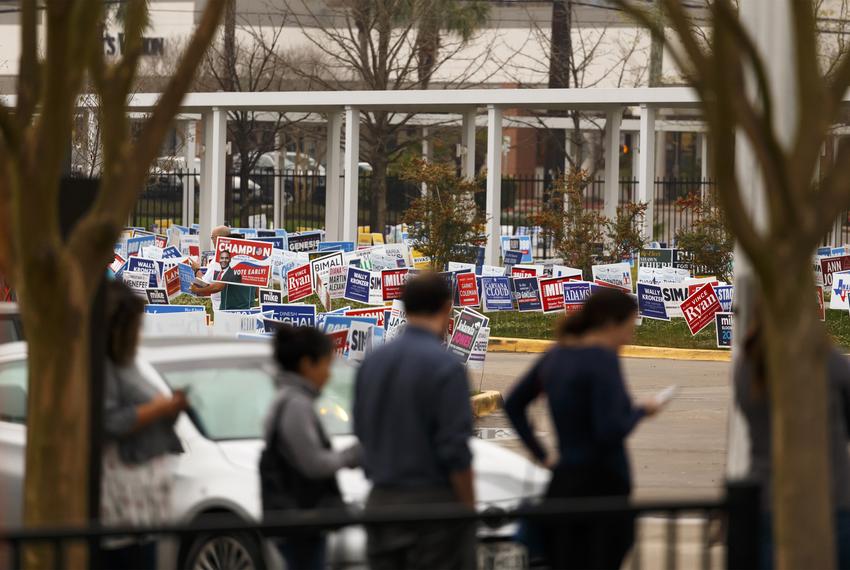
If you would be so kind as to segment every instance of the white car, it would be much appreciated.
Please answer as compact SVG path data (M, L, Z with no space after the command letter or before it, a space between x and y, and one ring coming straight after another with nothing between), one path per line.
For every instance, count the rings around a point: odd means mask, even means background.
M193 413L180 415L175 427L186 451L174 461L173 507L177 521L189 523L207 515L228 516L250 522L262 518L257 465L263 444L261 426L275 393L270 343L227 339L144 339L137 363L145 376L165 394L174 389L187 389ZM26 343L14 343L0 346L0 487L5 490L0 512L6 527L20 525L26 434ZM517 454L489 442L472 439L476 490L481 510L490 506L513 507L524 499L541 495L549 474ZM191 544L161 546L162 567L195 568L262 568L264 559L281 564L273 548L253 535L241 534L229 536L199 536ZM350 412L355 369L342 360L334 366L333 375L316 407L335 448L343 448L352 444ZM365 532L360 527L350 527L334 533L329 541L328 563L334 566L365 566ZM523 560L523 549L510 542L514 528L509 526L499 529L481 529L488 539L479 545L485 559ZM355 506L364 504L370 487L362 471L343 469L337 477L345 502Z

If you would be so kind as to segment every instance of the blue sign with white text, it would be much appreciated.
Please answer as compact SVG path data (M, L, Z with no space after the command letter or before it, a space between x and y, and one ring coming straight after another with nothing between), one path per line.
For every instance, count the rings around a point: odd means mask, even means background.
M158 287L158 283L160 271L159 264L154 260L136 257L130 257L125 265L125 271L132 272L141 272L149 274L149 287L154 288Z
M591 292L591 283L587 282L566 282L561 286L563 287L564 301L565 308L567 312L580 309Z
M179 259L183 257L183 256L178 248L174 246L169 246L164 248L162 252L162 259L164 260L175 259Z
M733 291L734 287L731 285L725 285L723 286L714 286L713 288L716 295L721 306L721 312L732 312L733 296Z
M482 307L483 311L487 312L492 311L509 311L513 310L513 296L509 277L480 277L480 288Z
M126 251L128 256L138 255L142 248L145 247L154 246L156 242L156 237L152 235L150 236L143 235L143 236L134 237L127 240L127 249Z
M151 314L170 314L194 312L205 312L205 307L198 305L145 305L145 312Z
M352 241L328 241L326 242L322 242L318 244L318 251L336 251L351 252L355 251L355 243Z
M663 292L660 286L642 283L638 283L637 288L639 315L646 318L669 321L666 309Z
M516 235L512 236L501 236L501 249L504 256L507 251L521 251L523 255L521 263L529 263L533 262L533 257L531 252L532 248L532 241L530 235Z
M371 275L369 271L358 269L350 265L347 271L347 275L344 293L344 298L348 300L367 304L369 303L370 281Z
M522 263L523 255L523 251L513 250L509 250L504 253L504 264L506 267L516 265Z
M349 316L329 313L325 315L323 326L323 332L329 333L345 329L350 329L352 322L360 322L377 325L378 319L375 317L353 316Z
M536 277L529 277L527 278L513 278L513 288L518 310L521 312L530 311L542 311L542 303L540 291L539 282Z
M316 322L316 309L315 305L297 304L264 304L260 306L263 313L271 312L274 320L288 323L294 326L315 326Z
M273 244L273 248L282 250L286 250L286 237L275 236L273 237L262 237L252 238L256 241L267 242Z

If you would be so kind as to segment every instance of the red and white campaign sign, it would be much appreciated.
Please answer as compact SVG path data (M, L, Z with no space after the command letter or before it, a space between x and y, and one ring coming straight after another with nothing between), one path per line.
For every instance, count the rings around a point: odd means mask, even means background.
M684 301L681 305L681 310L692 335L695 335L709 324L714 321L714 315L722 310L719 300L711 284L706 283Z
M456 275L458 294L459 306L466 307L476 307L480 305L480 299L476 275L473 273L459 273Z
M349 329L346 328L329 333L326 334L331 340L335 355L341 357L343 356L347 347L347 341L349 333Z
M272 270L271 258L273 249L273 243L226 237L218 237L216 241L215 256L215 261L220 263L222 253L227 252L231 256L229 265L240 278L239 284L265 288L269 286ZM230 283L235 281L224 281Z
M126 261L122 256L117 253L114 253L114 257L113 261L109 266L113 273L117 273L124 265Z
M386 269L381 272L382 289L383 301L387 302L392 300L401 299L402 290L410 272L406 267L401 269Z
M619 290L627 293L631 293L631 289L626 287L621 286L610 282L599 279L595 279L593 283L598 286L610 288Z
M346 311L344 314L347 316L359 316L364 317L377 318L377 322L376 326L380 327L384 327L385 311L385 307L373 307L375 308L358 309Z
M180 294L181 290L181 286L179 268L176 264L165 269L163 274L164 286L168 298L171 299Z
M288 271L286 279L287 281L288 303L292 303L298 301L311 295L313 290L311 267L310 264L306 264Z
M712 285L713 288L719 286L719 282L715 280L709 280L698 283L688 283L688 292L689 296L692 295L704 285L707 283Z
M543 312L565 311L564 291L563 284L576 278L570 277L553 277L551 278L543 278L539 279Z
M833 282L833 274L838 272L850 270L850 255L845 255L841 256L824 258L820 261L824 287L826 289L831 289Z
M511 267L511 277L525 278L526 277L537 277L538 275L536 268L532 267L515 265Z
M816 287L816 291L818 307L818 313L820 321L825 321L826 319L825 307L824 294L824 287L820 285Z

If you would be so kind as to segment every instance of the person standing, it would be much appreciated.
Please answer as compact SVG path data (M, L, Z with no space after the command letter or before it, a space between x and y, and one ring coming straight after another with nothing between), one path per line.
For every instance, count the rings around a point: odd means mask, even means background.
M279 391L265 423L265 449L262 453L259 466L264 516L293 509L340 508L344 506L335 477L338 469L358 467L360 463L360 445L356 444L342 451L334 451L314 409L314 404L328 380L333 357L333 347L329 338L313 327L293 327L283 324L275 335L275 359L281 370L279 377ZM326 543L322 533L292 534L282 539L280 550L288 569L303 570L320 569L324 567Z
M107 315L108 337L104 392L104 444L101 492L101 522L105 525L154 525L168 523L170 518L172 473L169 458L184 451L173 427L179 414L187 408L186 395L178 391L171 396L164 395L148 382L135 363L144 305L144 301L123 283L112 281L107 286ZM151 539L106 542L104 546L104 568L156 568L156 543Z
M653 400L635 407L628 392L621 372L618 351L633 338L637 307L631 296L613 289L602 289L588 297L582 309L564 321L557 336L568 340L551 349L513 389L505 402L504 409L527 448L538 461L554 471L546 495L546 499L605 496L629 497L632 489L631 471L624 441L641 420L656 413L660 407ZM593 521L542 526L546 557L551 568L598 568L619 569L634 540L633 520L630 516ZM541 394L546 394L558 441L558 459L551 457L537 439L527 417L527 408Z
M364 469L373 486L366 508L439 504L457 504L469 509L475 508L472 461L469 440L472 435L472 414L469 399L470 394L466 372L459 360L446 352L442 340L451 317L452 293L437 274L423 274L406 282L402 295L407 317L407 328L397 339L381 347L365 359L356 376L353 412L355 433L362 444ZM475 567L475 525L467 523L442 523L369 526L367 551L371 570L414 568L466 569Z
M209 284L201 287L193 284L190 289L195 294L199 296L209 296L213 301L213 306L216 307L215 295L219 295L218 310L246 310L251 308L255 293L255 287L241 285L242 280L240 275L230 266L231 254L227 251L220 251L217 262L213 261L209 263L202 279ZM212 237L214 246L218 237L228 237L231 231L225 226L220 226L213 231Z

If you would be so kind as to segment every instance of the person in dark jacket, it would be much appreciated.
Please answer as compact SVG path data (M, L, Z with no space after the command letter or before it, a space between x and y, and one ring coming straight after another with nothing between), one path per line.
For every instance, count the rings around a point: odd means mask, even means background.
M624 441L642 419L657 412L658 406L653 401L637 407L633 404L621 372L618 351L633 338L637 307L630 296L614 289L602 289L590 295L581 310L564 321L558 333L561 342L542 357L514 388L505 402L505 410L527 448L539 462L553 469L553 476L546 494L547 499L612 496L628 497L632 489L630 466ZM619 569L634 540L633 521L629 516L595 521L550 525L544 528L545 553L551 568L604 568ZM536 438L527 416L527 408L541 393L546 395L558 440L558 459L551 457Z
M451 317L452 293L440 276L428 273L415 277L406 283L402 294L407 320L406 328L399 338L383 346L366 358L357 375L354 410L355 432L364 448L364 468L373 485L366 509L382 509L405 505L454 504L473 510L475 503L472 462L469 440L472 435L472 417L467 376L461 361L446 351L442 341ZM367 529L369 566L373 570L392 570L410 568L457 570L475 568L475 527L469 523L447 523L373 526Z
M339 452L334 451L314 409L314 403L329 379L333 355L333 347L328 337L313 327L293 327L285 325L279 328L275 336L275 359L282 370L279 376L279 391L265 423L265 435L266 447L261 457L260 467L263 507L265 515L292 509L343 508L343 504L335 477L337 471L343 468L354 468L360 465L360 448L358 444ZM289 570L307 570L324 568L326 540L323 534L298 534L284 538L280 544L280 550Z

